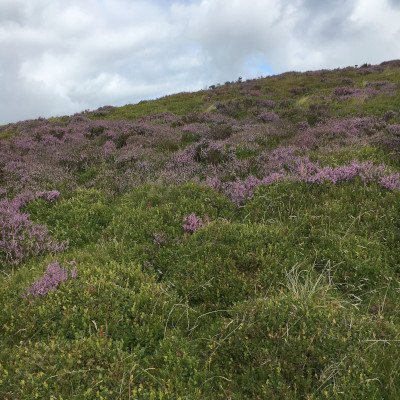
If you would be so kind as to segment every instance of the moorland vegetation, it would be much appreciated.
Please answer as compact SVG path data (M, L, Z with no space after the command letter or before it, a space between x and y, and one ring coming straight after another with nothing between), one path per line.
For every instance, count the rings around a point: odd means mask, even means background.
M119 108L110 106L69 116L26 121L0 126L0 398L9 399L400 399L400 60L375 65L285 74L245 81L241 79L194 93L182 93Z

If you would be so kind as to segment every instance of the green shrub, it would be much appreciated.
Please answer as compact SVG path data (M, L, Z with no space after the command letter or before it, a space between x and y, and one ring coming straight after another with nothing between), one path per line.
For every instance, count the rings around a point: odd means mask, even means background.
M46 224L53 237L60 241L69 240L70 246L79 246L97 240L100 236L102 231L108 224L111 220L112 214L108 200L97 189L80 189L72 197L50 205L44 201L39 199L31 203L27 207L27 212L31 213L31 218L35 221Z
M197 215L204 217L208 216L212 220L223 218L230 219L234 217L234 208L231 202L224 196L207 187L194 184L186 184L178 187L143 186L121 199L121 204L108 228L104 232L106 241L103 245L108 246L110 254L117 259L122 260L136 259L144 263L152 261L161 248L175 246L183 237L184 231L183 226L185 217L193 212Z
M297 399L307 394L308 398L343 398L343 393L350 398L395 398L398 393L395 381L400 378L400 371L397 361L400 354L397 345L384 345L385 341L397 340L399 332L394 326L371 320L368 316L361 315L334 299L330 299L318 292L299 292L294 291L286 292L279 295L242 303L235 308L231 318L225 318L221 323L219 333L213 336L214 346L210 346L207 356L207 362L215 375L224 376L230 383L229 389L234 393L241 393L240 398L247 399L259 398L282 399Z
M275 234L268 227L256 225L231 223L216 221L210 223L184 239L182 244L173 248L165 248L160 251L154 262L164 274L166 279L173 283L180 296L184 297L193 305L202 305L210 308L225 308L252 295L269 281L269 283L277 282L277 278L282 275L280 266L273 261L269 250L275 241Z
M337 185L328 184L311 186L299 183L283 182L278 185L260 188L252 200L242 209L242 214L249 221L278 226L282 232L287 232L280 239L275 247L275 256L278 247L283 257L284 253L292 265L306 261L318 269L330 268L335 283L342 285L345 291L359 292L368 289L372 289L378 285L386 286L389 280L394 280L398 270L398 240L400 236L399 211L395 205L399 200L399 192L384 191L376 185L365 186L361 183ZM291 267L287 262L285 267Z

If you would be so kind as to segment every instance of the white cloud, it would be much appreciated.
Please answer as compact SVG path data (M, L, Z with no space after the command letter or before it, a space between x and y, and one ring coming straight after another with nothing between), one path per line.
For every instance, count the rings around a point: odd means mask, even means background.
M400 33L399 29L400 11L398 0L294 0L194 0L190 1L146 0L68 0L0 0L0 123L42 116L61 115L98 107L106 104L121 105L185 90L197 90L208 85L236 79L241 75L244 79L276 72L339 67L367 62L376 63L398 57L400 50Z

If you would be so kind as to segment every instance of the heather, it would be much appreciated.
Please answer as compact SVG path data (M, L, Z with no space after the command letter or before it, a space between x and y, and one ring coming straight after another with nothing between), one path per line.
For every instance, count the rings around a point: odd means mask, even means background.
M31 297L43 296L47 294L51 290L56 291L61 282L68 280L69 274L67 267L60 267L59 262L55 261L54 263L50 263L47 267L46 272L41 278L36 280L31 286L27 288L24 297L33 296ZM69 272L72 279L76 278L77 274L76 266ZM73 264L77 264L74 260L69 263Z
M3 399L57 398L108 399L314 399L335 398L396 399L400 397L400 318L399 314L400 222L400 61L391 61L377 65L284 74L245 81L241 79L194 93L182 93L119 108L108 106L70 116L24 121L0 127L0 336L0 394Z

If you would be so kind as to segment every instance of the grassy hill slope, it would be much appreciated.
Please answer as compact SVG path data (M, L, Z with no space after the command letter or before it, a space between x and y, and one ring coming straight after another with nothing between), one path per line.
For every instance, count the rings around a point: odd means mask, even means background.
M327 399L396 399L400 398L400 60L373 66L285 74L243 82L239 80L195 93L182 93L118 108L109 106L71 116L25 121L0 127L0 397L6 399Z

